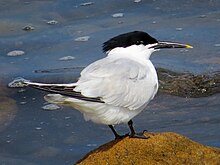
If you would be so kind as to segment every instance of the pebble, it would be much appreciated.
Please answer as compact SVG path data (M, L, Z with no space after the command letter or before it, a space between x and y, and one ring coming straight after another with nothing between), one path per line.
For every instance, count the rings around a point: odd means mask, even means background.
M64 61L73 60L76 58L73 56L67 56L59 58L60 61Z
M216 47L220 47L220 42L219 44L215 44L214 46Z
M61 108L57 105L55 104L54 104L48 104L42 107L43 110L57 110Z
M25 52L21 50L13 50L15 51L11 51L7 53L7 56L20 56L25 54Z
M142 1L140 0L134 0L134 3L138 3Z
M84 2L86 3L81 3L80 6L86 6L93 5L95 3L93 2Z
M63 119L67 120L71 118L72 117L67 116Z
M201 89L202 94L203 93L206 92L206 89Z
M198 17L203 18L208 17L205 15L201 15Z
M124 14L122 13L116 13L111 16L114 18L119 18L124 16Z
M34 27L30 25L28 25L24 27L21 29L25 31L30 31L34 30Z
M175 29L178 31L182 31L183 29L184 28L179 28L181 27Z
M80 37L73 39L78 42L84 42L89 40L90 38L90 36L84 36Z
M47 22L47 24L52 25L58 24L58 21L54 20L51 20Z
M43 121L39 123L42 125L46 123Z
M25 92L27 90L25 89L21 88L23 89L19 89L18 92L19 93Z
M27 104L27 102L25 101L19 103L22 105Z
M180 52L188 52L190 50L186 49L181 49Z
M11 82L9 84L8 82L8 87L13 88L17 88L26 87L27 85L23 82L27 81L29 81L23 78L19 77L15 79Z
M43 130L41 129L43 128L39 127L34 128L37 130Z
M96 144L87 144L88 147L96 147L98 145Z

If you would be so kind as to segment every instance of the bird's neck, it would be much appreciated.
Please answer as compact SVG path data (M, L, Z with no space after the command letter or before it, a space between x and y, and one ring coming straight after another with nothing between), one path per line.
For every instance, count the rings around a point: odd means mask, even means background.
M108 56L114 58L128 58L139 62L142 63L147 60L149 60L150 57L154 50L152 49L148 49L143 45L133 45L125 48L121 47L115 48L108 52Z

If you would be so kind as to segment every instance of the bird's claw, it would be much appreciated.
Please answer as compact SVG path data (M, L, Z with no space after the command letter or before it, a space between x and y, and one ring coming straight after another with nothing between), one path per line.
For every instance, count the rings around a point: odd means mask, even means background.
M128 134L124 134L126 135L117 135L115 138L115 140L119 140L124 138L130 135Z
M135 133L128 136L131 138L137 138L144 139L148 139L149 137L144 135L146 131L147 133L147 130L146 130L144 130L144 131L140 133Z

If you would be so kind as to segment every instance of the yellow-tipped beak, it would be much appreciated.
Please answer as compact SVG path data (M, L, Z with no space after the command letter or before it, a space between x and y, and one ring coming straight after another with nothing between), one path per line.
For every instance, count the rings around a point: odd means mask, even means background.
M185 44L176 43L170 42L165 42L161 41L159 42L155 45L150 48L152 48L156 49L171 48L190 48L188 49L193 48L192 46Z
M189 45L184 45L187 47L184 47L190 49L194 47Z

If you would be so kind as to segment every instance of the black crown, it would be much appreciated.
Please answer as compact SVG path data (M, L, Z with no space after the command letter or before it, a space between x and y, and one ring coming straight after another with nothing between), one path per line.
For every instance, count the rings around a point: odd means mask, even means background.
M155 38L151 37L148 33L140 31L132 31L134 32L130 32L122 34L112 38L109 40L105 42L104 41L103 47L103 51L106 52L111 50L117 47L125 47L123 48L133 45L139 45L141 44L146 45L151 44L158 43L158 42Z

